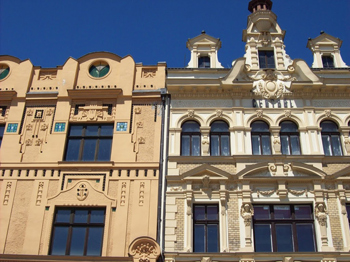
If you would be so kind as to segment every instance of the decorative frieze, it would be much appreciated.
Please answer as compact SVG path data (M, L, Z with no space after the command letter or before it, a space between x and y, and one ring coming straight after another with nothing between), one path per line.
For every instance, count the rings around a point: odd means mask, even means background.
M5 191L3 201L3 205L7 205L9 201L11 190L12 186L12 182L7 182Z
M85 103L88 105L84 105L73 107L71 108L70 121L76 122L85 121L113 121L115 117L115 108L114 106L111 113L108 105L106 105L102 104L102 101L92 101Z
M36 205L39 206L41 205L43 194L44 182L39 182L37 192L36 201Z

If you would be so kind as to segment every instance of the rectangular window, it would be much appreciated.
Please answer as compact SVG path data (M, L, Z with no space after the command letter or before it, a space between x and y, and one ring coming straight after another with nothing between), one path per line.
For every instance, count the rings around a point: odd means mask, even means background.
M2 141L5 128L5 125L0 125L0 148L1 146Z
M313 212L311 205L254 205L254 217L253 221L254 225L254 230L255 252L316 252Z
M258 51L259 55L259 62L260 68L275 68L274 50L269 51L265 50L260 50Z
M96 209L78 208L57 208L54 219L52 232L52 236L50 250L50 255L61 255L84 256L101 256L105 218L105 209L101 209L95 208Z
M194 220L193 231L194 229L193 238L193 248L194 252L219 252L219 215L218 205L208 204L206 205L194 205Z
M111 150L113 134L113 124L90 125L84 124L86 125L80 124L82 125L71 125L69 130L66 149L65 161L109 161L110 159Z
M334 68L334 61L332 56L328 55L326 55L322 56L323 69L324 68Z

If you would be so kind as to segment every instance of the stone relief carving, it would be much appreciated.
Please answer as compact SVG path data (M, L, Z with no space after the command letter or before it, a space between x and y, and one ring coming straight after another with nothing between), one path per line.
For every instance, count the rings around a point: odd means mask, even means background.
M285 117L290 118L291 116L291 110L284 110L284 113Z
M256 113L258 118L262 118L263 116L263 110L256 110Z
M203 186L203 190L205 190L209 189L210 177L207 175L205 175L202 179Z
M174 186L176 187L171 187L170 190L171 191L175 192L182 191L182 187L180 186Z
M187 113L189 118L193 118L194 116L194 110L188 110L188 112Z
M42 198L44 185L44 182L39 182L38 187L36 201L36 205L39 206L41 205Z
M327 224L327 211L324 203L317 203L315 207L316 214L315 214L318 221L321 226L326 226Z
M288 192L296 196L298 196L302 195L308 191L306 189L302 190L299 190L287 188Z
M216 110L216 116L218 117L222 117L223 113L222 110Z
M135 114L141 114L142 110L141 107L135 107Z
M81 183L77 189L77 198L80 202L81 201L85 200L88 196L89 192L87 188L86 184L82 183L82 185Z
M155 262L157 258L158 258L160 254L160 250L159 246L153 239L146 237L140 237L142 238L138 238L133 241L129 248L129 254L133 257L133 261L136 262Z
M3 205L8 205L10 194L11 192L12 182L7 182L4 196Z
M240 212L241 216L244 220L244 222L245 226L249 226L251 225L252 217L254 214L254 209L251 203L244 203L246 204L242 204Z
M275 187L274 189L267 190L263 190L257 189L257 196L260 197L260 195L267 196L269 196L276 192L276 191Z
M143 126L143 122L140 121L136 123L136 124L138 128L142 128Z
M110 121L114 120L115 114L114 116L115 112L114 110L110 116L108 113L108 106L103 106L102 101L91 101L85 106L80 106L78 107L78 111L76 114L76 108L72 107L71 112L70 120L73 121L79 122L80 121Z
M143 206L144 202L145 186L145 182L141 182L140 184L139 193L139 205L142 206Z
M126 204L126 189L127 185L126 187L126 182L122 182L121 193L120 201L120 205L123 206Z
M142 77L145 78L154 78L156 75L156 70L154 69L143 69L142 73Z
M332 113L331 110L325 110L324 112L326 117L330 118Z
M139 137L138 140L139 144L145 144L145 138L143 137Z

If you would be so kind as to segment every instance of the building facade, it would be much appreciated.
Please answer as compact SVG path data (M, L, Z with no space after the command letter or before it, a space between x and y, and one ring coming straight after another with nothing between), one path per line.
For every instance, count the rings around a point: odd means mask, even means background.
M157 238L157 229L160 145L163 106L160 91L165 88L166 63L151 66L137 65L129 55L123 58L111 53L97 52L88 54L78 59L69 58L64 65L56 68L42 68L34 65L28 60L23 61L11 56L0 56L0 103L1 107L0 120L1 141L0 190L1 201L0 224L0 261L48 261L65 260L76 261L85 256L84 261L130 261L142 258L155 261L160 253Z
M350 261L350 231L349 227L350 207L350 139L350 69L343 61L340 54L341 40L325 33L307 42L315 61L310 69L304 60L290 58L285 49L284 43L285 31L277 24L277 16L271 11L272 0L251 0L248 7L251 13L248 18L247 28L243 32L243 40L246 44L244 57L234 60L230 69L222 68L217 56L221 43L219 39L209 36L204 32L186 43L192 55L187 68L167 68L167 91L171 99L169 110L169 131L166 138L168 145L167 179L164 236L164 261L242 261L285 261L321 262Z

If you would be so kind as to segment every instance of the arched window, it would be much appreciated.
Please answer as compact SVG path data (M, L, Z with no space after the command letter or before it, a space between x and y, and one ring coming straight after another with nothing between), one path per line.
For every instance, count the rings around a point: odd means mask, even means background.
M230 138L229 127L227 123L223 121L216 121L212 123L210 131L210 155L213 156L229 156L230 154Z
M299 134L297 125L295 123L291 121L284 121L280 124L281 128L280 133L281 144L281 148L282 154L289 155L301 155Z
M343 155L342 150L340 139L340 134L338 130L338 126L332 121L324 121L321 123L321 127L322 131L321 132L323 145L324 153L327 156L341 156Z
M252 150L254 155L271 155L271 144L269 126L263 121L256 121L251 124L252 131L251 129L252 145Z
M181 155L184 156L200 156L200 139L201 135L200 131L200 127L198 123L194 121L187 121L182 125L181 142Z

